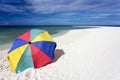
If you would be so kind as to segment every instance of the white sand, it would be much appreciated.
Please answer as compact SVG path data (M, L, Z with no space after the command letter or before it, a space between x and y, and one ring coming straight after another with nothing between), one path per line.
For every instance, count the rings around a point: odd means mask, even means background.
M55 52L56 57L54 62L43 67L39 69L32 69L30 68L18 74L14 73L9 71L9 64L5 57L7 50L4 50L0 51L0 80L120 80L120 27L112 28L114 27L106 27L102 28L98 28L84 29L80 29L68 31L68 32L61 36L59 36L53 39L57 42L57 49Z

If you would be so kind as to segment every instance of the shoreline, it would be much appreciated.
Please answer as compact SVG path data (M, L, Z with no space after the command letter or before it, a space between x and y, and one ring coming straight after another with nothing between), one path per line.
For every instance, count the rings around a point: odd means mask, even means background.
M12 43L13 42L10 43L2 44L2 46L0 46L0 51L7 49L9 49L11 47Z

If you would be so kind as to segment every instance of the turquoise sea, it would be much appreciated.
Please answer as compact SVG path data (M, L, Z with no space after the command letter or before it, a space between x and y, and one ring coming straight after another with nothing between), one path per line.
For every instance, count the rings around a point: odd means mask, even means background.
M78 27L68 26L56 26L58 27L54 26L44 26L46 27L42 26L31 27L25 26L17 26L11 27L7 26L9 27L5 26L7 27L0 27L0 46L2 46L6 44L11 43L19 36L27 31L31 29L40 29L47 30L50 34L51 35L55 37L56 36L63 32L64 33L70 30L71 29L82 29L82 27Z
M0 26L0 48L2 46L10 43L10 44L19 36L27 31L31 29L40 29L47 30L50 34L50 35L54 36L53 37L62 35L68 31L72 29L81 29L90 28L94 28L92 27L78 26ZM116 27L120 27L118 26L113 26ZM113 27L112 25L111 27Z
M34 28L41 29L48 30L48 32L52 35L60 32L60 31L58 28L57 30L55 26L54 28L52 27L48 28L50 27L44 27L46 28L42 27L0 27L0 46L5 44L13 42L18 36L24 33L29 30Z

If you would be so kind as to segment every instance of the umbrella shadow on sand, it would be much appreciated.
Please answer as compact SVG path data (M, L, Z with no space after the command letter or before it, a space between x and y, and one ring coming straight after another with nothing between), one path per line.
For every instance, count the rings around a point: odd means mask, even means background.
M65 54L66 53L62 50L64 49L56 49L54 53L55 58L54 59L52 62L53 63L57 61L61 56Z

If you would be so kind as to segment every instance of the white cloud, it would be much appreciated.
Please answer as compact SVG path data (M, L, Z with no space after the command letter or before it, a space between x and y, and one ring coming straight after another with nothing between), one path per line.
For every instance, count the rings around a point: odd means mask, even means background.
M27 3L31 5L27 7L31 12L41 14L57 13L58 12L77 12L75 11L82 12L102 12L100 13L107 12L120 12L120 6L119 2L120 2L119 0L112 1L114 0L104 0L100 1L96 0L25 0L26 4Z
M1 4L0 2L0 9L1 11L12 12L26 12L28 11L32 13L39 14L46 14L57 13L61 13L65 12L63 13L79 12L84 12L99 13L120 13L120 0L98 0L100 1L96 0L0 0ZM20 5L14 5L10 3L18 4Z
M15 13L19 12L23 12L24 10L12 5L0 4L0 11L10 12Z
M65 12L78 11L78 7L80 9L84 8L82 6L82 0L81 1L79 0L72 1L74 0L70 1L72 0L26 0L27 3L31 4L31 6L27 6L29 7L27 8L31 10L35 13L47 14L52 13L61 12Z

